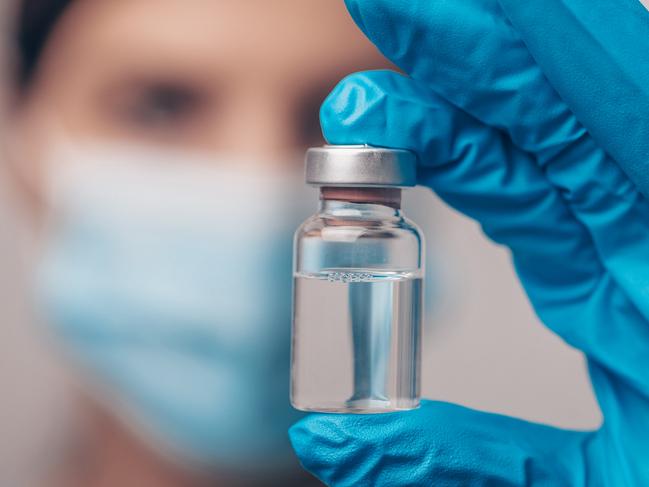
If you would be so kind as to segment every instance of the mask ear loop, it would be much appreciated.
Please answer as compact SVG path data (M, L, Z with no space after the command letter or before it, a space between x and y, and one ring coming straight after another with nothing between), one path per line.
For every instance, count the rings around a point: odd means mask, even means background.
M0 172L5 171L7 177L3 179L9 200L10 205L16 216L16 221L21 223L17 229L20 234L21 244L29 261L34 263L42 253L50 231L52 180L56 172L51 155L52 151L69 145L71 139L65 126L56 114L50 114L39 121L34 115L15 113L15 119L0 137Z
M0 141L0 155L3 161L1 168L7 172L7 180L12 181L8 186L19 208L28 212L28 218L40 220L47 211L48 202L47 197L48 181L54 172L49 155L53 148L60 146L68 146L71 138L57 115L48 115L44 121L38 122L35 117L26 115L16 115L16 120L7 127Z
M38 178L33 170L30 175L30 169L35 169L34 156L25 147L24 138L16 127L12 127L5 130L0 144L0 156L2 160L1 168L3 172L1 180L16 207L36 215L43 203L42 196L39 190Z

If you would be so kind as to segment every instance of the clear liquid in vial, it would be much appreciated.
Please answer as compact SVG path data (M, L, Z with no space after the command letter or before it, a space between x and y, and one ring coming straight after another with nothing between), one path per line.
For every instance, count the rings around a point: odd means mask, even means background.
M315 274L295 273L294 278L294 331L292 349L293 357L291 399L296 408L309 411L374 413L410 409L418 407L419 389L422 277L416 273L383 272L359 269L333 269Z

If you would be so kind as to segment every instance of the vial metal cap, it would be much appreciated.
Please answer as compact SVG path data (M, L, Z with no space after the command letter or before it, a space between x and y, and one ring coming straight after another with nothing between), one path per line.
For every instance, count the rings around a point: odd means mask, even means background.
M315 186L389 187L405 187L416 186L416 155L412 152L406 150L377 147L365 145L326 145L326 146L307 149L305 163L306 183Z

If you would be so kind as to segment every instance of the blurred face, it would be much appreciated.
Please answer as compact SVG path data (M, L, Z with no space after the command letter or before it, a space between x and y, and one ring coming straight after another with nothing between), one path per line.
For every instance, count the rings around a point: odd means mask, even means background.
M233 157L208 157L229 154L267 171L281 165L302 164L293 154L321 141L317 108L338 79L356 70L384 67L385 62L353 24L342 3L329 0L75 0L63 16L48 41L31 85L18 97L12 121L16 134L11 152L18 179L38 202L44 191L44 163L57 140L116 142L121 145L200 153L205 164L232 164ZM278 379L286 387L287 365L276 358L288 342L289 297L278 306L264 302L276 295L264 288L259 299L249 297L263 286L259 275L275 279L269 288L290 292L290 260L265 259L283 266L278 273L253 268L252 289L241 267L236 274L241 284L223 283L212 269L220 269L219 259L242 252L235 241L227 250L216 225L202 225L185 234L180 231L158 238L143 254L91 259L105 249L136 252L140 247L112 239L146 237L147 221L126 230L94 226L105 232L93 236L105 245L79 253L56 247L64 276L51 288L71 303L76 318L111 296L110 309L127 321L136 316L135 324L124 328L140 332L133 344L123 332L118 340L106 340L108 346L125 347L90 356L117 357L114 363L103 363L101 368L131 378L124 387L141 388L126 397L153 397L151 404L162 404L179 423L199 424L204 415L210 432L218 430L220 419L209 415L219 411L208 402L201 416L184 409L197 390L199 406L204 398L203 389L213 390L227 398L258 390ZM181 349L137 356L146 324L151 324L146 333L157 334L156 323L165 323L164 337L176 337L171 317L189 317L201 326L203 308L211 313L207 318L211 350L227 349L223 358L201 353L196 357L182 347L192 330L184 318L178 326L179 339L157 340L154 335L151 343L179 344ZM171 378L151 392L150 380L139 383L151 364L155 373L161 364L174 371L177 363L164 358L184 359L198 368L197 387L190 388L189 374L176 384ZM122 438L113 446L102 429L98 443L108 464L146 465ZM280 397L263 396L266 413L282 416L264 420L279 425L282 441L286 441L285 413L275 402L285 403L288 392L278 388ZM197 251L155 260L174 244ZM105 320L93 313L83 324L91 330L105 326ZM65 287L72 277L82 275L88 270L92 282ZM96 295L85 291L98 287L116 282L119 288ZM266 221L257 205L243 219ZM235 311L243 296L258 305ZM105 485L135 485L132 481L116 478ZM172 299L158 299L157 291L171 289ZM134 291L121 293L123 282L132 282ZM247 201L231 204L240 216ZM134 356L140 373L135 374L127 356ZM189 308L167 312L170 305L181 306L187 301ZM248 253L262 258L267 245ZM181 230L198 217L180 219ZM209 292L204 306L193 304L202 300L204 289ZM228 389L229 378L244 391ZM268 317L251 316L258 306ZM257 338L268 328L272 340ZM65 317L54 316L53 321L65 326ZM97 336L111 335L109 324ZM210 187L208 193L226 194L222 187L215 191ZM252 410L252 425L261 414ZM273 375L268 371L281 366L280 373ZM53 172L64 162L54 160ZM217 307L215 296L225 296ZM74 289L84 290L79 300ZM141 191L145 200L151 192ZM169 223L164 215L162 229ZM97 184L101 192L105 179ZM110 189L123 188L121 182ZM202 341L206 332L198 330ZM223 293L212 292L225 286ZM108 268L96 270L105 262ZM149 484L166 485L158 480Z
M296 160L288 156L309 145L321 143L317 112L319 105L327 93L342 76L356 70L384 67L385 61L357 29L345 10L343 3L329 0L245 0L77 0L66 12L55 29L44 52L33 83L19 104L18 114L22 146L20 167L29 169L27 179L38 194L38 162L60 128L73 139L96 139L253 156L250 160Z

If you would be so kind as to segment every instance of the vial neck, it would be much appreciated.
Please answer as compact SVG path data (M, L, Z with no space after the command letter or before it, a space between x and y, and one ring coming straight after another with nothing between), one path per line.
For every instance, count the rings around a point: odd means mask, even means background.
M350 203L369 204L387 206L399 210L401 205L401 188L383 188L379 187L375 188L361 187L322 187L320 190L320 197L321 201L345 201Z
M383 218L400 217L401 195L401 189L397 188L366 188L344 187L322 187L320 191L320 210L322 213L339 214L341 217L343 214L351 216L351 212L358 212L358 216Z

